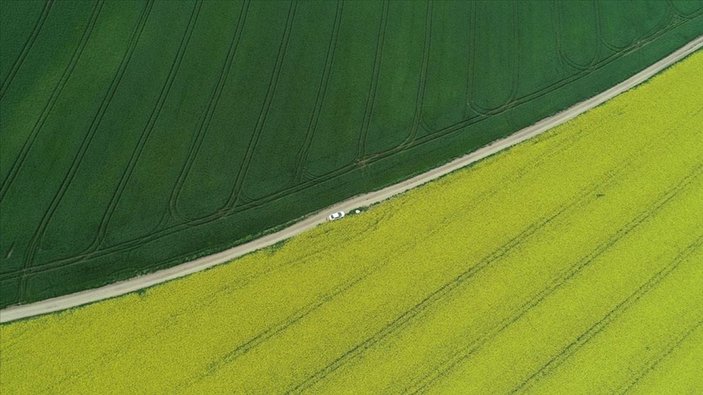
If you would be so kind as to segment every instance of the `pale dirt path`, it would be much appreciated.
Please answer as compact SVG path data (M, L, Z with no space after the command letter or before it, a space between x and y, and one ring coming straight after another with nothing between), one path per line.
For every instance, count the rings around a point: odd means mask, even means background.
M259 249L267 247L308 230L326 221L326 217L332 212L341 211L347 212L356 208L372 205L436 179L538 135L579 115L640 84L690 54L703 47L703 36L700 36L669 55L626 80L607 90L550 117L544 119L505 138L496 141L473 152L450 162L404 181L379 190L354 197L319 211L286 228L227 250L146 275L92 289L29 304L9 307L0 311L0 324L29 317L58 311L122 295L178 278L224 263Z

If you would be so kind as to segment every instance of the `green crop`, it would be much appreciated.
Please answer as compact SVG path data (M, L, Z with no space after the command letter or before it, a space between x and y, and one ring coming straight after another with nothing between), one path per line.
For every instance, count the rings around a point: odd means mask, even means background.
M199 0L41 1L0 1L0 308L84 290L167 267L237 245L343 199L389 185L470 152L613 86L703 33L703 2L699 1L404 1L203 1Z
M210 393L303 391L327 393L412 392L504 393L512 390L540 393L596 393L630 390L649 392L697 393L703 388L700 371L703 342L703 174L703 110L703 52L699 52L649 82L541 136L344 220L320 226L271 249L253 253L231 263L134 294L0 327L0 384L6 393L168 393L177 392Z

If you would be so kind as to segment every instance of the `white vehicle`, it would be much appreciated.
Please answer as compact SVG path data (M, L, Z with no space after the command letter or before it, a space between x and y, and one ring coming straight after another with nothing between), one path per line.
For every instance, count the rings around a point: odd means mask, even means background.
M339 211L329 215L327 218L330 221L332 221L340 219L344 217L345 216L345 212L343 211Z

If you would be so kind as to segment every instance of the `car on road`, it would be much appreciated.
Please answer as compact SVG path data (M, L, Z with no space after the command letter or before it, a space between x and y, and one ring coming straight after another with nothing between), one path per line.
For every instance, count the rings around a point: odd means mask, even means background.
M332 221L340 219L344 217L345 216L345 212L343 211L339 211L331 214L327 217L328 221Z

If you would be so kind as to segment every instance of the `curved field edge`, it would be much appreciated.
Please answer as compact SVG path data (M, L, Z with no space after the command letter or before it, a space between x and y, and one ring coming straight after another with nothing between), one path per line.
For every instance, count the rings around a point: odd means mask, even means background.
M643 85L539 137L342 221L317 227L276 248L256 252L229 264L129 295L64 312L0 326L0 380L9 393L82 393L99 386L107 391L236 393L240 392L440 392L485 393L489 392L584 393L621 391L656 392L659 387L679 393L696 392L703 384L696 370L703 323L703 297L699 286L703 278L703 216L698 208L703 202L703 138L698 127L703 121L703 52L698 52Z
M26 26L2 38L19 41L6 52L8 76L3 82L0 122L2 127L0 208L3 232L12 236L0 238L0 304L4 306L35 301L95 287L175 265L243 243L296 218L359 193L392 184L471 151L609 87L701 33L702 4L686 2L637 2L632 13L623 13L616 3L596 2L584 6L545 2L511 2L495 8L466 2L415 2L405 8L394 2L180 2L177 6L161 1L131 1L123 3L85 2L26 3Z
M327 221L327 213L342 210L349 213L362 211L371 206L457 170L469 166L494 154L541 134L554 127L564 123L638 85L699 49L703 43L703 35L659 61L619 84L589 99L552 116L544 119L503 139L496 141L473 152L427 172L377 191L354 197L293 223L289 226L252 241L224 251L129 280L117 282L98 288L49 299L27 305L15 306L0 311L0 323L9 322L25 318L59 311L134 292L222 264L257 250L272 246L279 246L289 238Z

